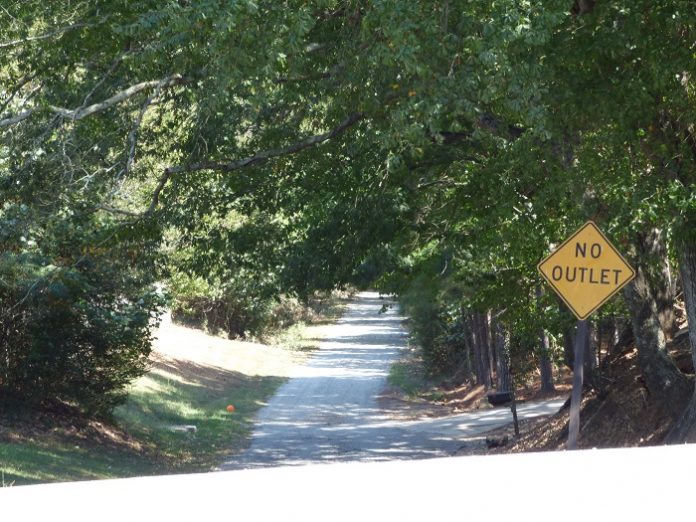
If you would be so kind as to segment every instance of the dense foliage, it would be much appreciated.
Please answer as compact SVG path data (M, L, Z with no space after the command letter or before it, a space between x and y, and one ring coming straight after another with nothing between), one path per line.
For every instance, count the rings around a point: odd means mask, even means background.
M147 357L150 351L150 328L155 325L163 300L153 287L152 254L148 260L147 249L155 250L156 244L146 240L142 230L117 228L79 212L66 211L44 222L37 222L37 210L22 204L6 203L2 212L0 240L0 300L3 304L0 337L0 353L3 362L0 368L0 408L15 405L35 406L58 400L79 405L88 412L104 414L123 398L123 387L145 371Z
M638 267L639 281L595 320L597 331L632 318L644 368L661 368L647 386L657 395L667 392L661 382L685 383L665 356L664 335L675 329L672 309L680 281L689 309L696 307L689 261L695 258L694 215L694 38L696 6L676 0L593 0L403 1L322 0L317 2L229 0L42 2L32 0L5 7L0 26L0 184L5 255L0 306L4 317L21 313L37 318L56 313L52 298L64 303L66 345L80 344L78 332L103 330L107 346L135 346L120 339L139 315L155 309L146 296L153 281L169 279L180 313L192 317L205 312L232 336L254 330L280 295L310 296L313 292L356 282L401 295L433 373L457 371L485 380L510 356L517 373L565 358L573 320L551 292L544 292L535 265L550 249L586 219L593 218ZM50 346L24 319L12 334L24 339L12 352L17 360L31 358L29 346ZM77 249L105 241L114 250L93 263L45 243L62 241ZM85 301L88 289L102 315L99 322L77 305ZM68 300L55 288L56 282L71 290ZM127 262L129 245L139 252ZM132 357L124 366L138 368Z

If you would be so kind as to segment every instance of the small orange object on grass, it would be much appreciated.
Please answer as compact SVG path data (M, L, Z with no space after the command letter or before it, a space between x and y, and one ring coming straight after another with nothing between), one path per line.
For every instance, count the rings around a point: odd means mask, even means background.
M227 404L226 410L231 413L235 411L235 409L234 405L230 404L228 406Z

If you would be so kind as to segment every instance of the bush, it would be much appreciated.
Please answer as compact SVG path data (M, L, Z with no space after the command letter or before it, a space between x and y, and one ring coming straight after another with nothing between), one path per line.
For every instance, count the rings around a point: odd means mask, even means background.
M203 329L213 334L223 334L230 338L253 338L262 339L269 335L299 323L310 323L320 320L332 302L332 297L348 297L353 290L326 292L316 292L304 301L288 295L274 295L266 288L256 285L252 277L243 277L233 278L223 282L214 280L210 282L200 277L188 274L179 269L173 268L168 284L171 301L172 319L176 322L191 327Z
M179 323L206 330L214 334L222 333L231 338L241 338L257 335L264 330L269 319L273 303L272 299L258 296L234 280L223 283L211 284L200 278L174 271L169 286L172 302L172 319Z
M181 287L175 286L171 288L172 304L172 319L176 322L192 327L203 329L213 334L223 333L230 338L262 338L268 334L302 322L311 323L319 317L316 307L320 307L321 300L315 297L304 303L293 297L285 296L274 298L255 295L244 289L231 285L223 289L222 296L205 285L190 285L183 293Z
M59 402L72 404L91 414L106 414L124 398L124 388L130 381L144 373L151 342L151 333L163 301L152 285L153 271L135 252L143 253L142 248L137 249L127 240L116 238L109 246L80 243L71 232L80 233L84 240L85 229L64 223L50 230L51 243L38 244L24 239L13 244L10 238L0 238L4 253L0 255L0 312L3 321L0 333L0 407L12 408Z
M428 375L432 377L446 377L457 371L461 365L466 353L465 334L461 317L449 310L441 296L437 284L425 277L415 278L414 282L400 297L400 301L406 313L411 319L411 332L416 342L422 349L423 361Z

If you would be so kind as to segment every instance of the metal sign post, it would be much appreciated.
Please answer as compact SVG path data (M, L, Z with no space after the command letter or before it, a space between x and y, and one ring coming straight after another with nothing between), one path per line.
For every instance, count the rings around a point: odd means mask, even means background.
M580 320L577 322L574 352L573 381L571 397L569 428L567 444L567 449L572 450L577 448L577 442L579 433L580 411L584 374L584 363L585 347L587 343L588 331L588 327L587 320Z

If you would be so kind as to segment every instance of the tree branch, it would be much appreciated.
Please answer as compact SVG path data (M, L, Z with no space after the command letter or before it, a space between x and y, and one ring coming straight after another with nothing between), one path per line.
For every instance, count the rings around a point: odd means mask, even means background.
M177 74L165 79L152 81L142 82L132 86L103 101L83 108L72 110L56 107L51 107L52 110L62 116L74 120L79 120L109 108L127 99L144 90L152 88L160 89L172 85L178 84L183 82L183 77Z
M243 159L226 162L219 162L207 161L171 167L164 170L170 174L176 174L184 172L192 172L204 170L213 170L217 171L228 172L256 164L264 162L272 158L293 154L314 146L333 138L346 130L362 119L363 115L359 113L354 113L342 121L338 126L327 132L322 134L312 136L284 148L275 149L271 149Z
M144 82L134 85L101 102L76 109L68 109L52 106L49 108L55 113L65 118L73 120L80 120L95 113L100 112L120 103L144 90L152 88L159 89L173 85L181 84L185 82L184 78L180 75L176 74L164 79ZM0 120L0 128L12 126L30 117L37 109L29 109L15 116Z
M122 176L125 178L129 173L135 159L138 134L142 125L145 114L152 103L160 94L162 86L158 86L143 105L129 134L129 143L130 143L128 156L126 162Z
M5 110L12 102L21 89L30 82L36 78L37 74L33 74L24 76L19 82L11 91L10 95L0 106L0 114L2 114Z
M33 113L35 109L30 109L15 116L1 120L0 121L0 128L12 126L30 117Z
M166 168L155 189L149 207L139 216L143 218L151 215L157 207L161 193L168 182L175 174L205 170L216 170L226 172L265 162L271 158L294 154L303 150L320 144L339 135L365 117L359 113L354 113L347 117L336 127L325 133L312 136L284 148L266 150L250 157L230 162L203 162ZM132 213L112 208L100 207L104 210L120 213L127 215L132 215Z
M326 72L324 73L320 73L313 75L308 75L293 77L279 77L274 81L279 84L288 83L294 83L308 81L312 81L330 78L332 73Z
M91 97L97 90L107 79L121 64L123 61L124 57L128 55L129 51L126 52L118 56L112 63L109 68L91 90L85 97L82 104L82 107L85 107Z
M159 197L164 187L169 180L172 175L172 173L167 169L161 177L155 190L152 197L151 202L147 210L142 214L145 216L152 214L156 208L159 202Z
M445 177L445 178L438 179L420 183L416 187L416 189L421 189L436 185L455 186L460 184L450 178Z
M42 35L24 38L2 43L0 43L0 49L10 47L33 41L48 39L52 37L77 28L85 27L88 24L81 23L75 24L61 28L49 33Z
M123 215L131 217L140 218L144 215L143 214L113 207L103 204L101 204L96 207L98 210L102 210L111 213Z

